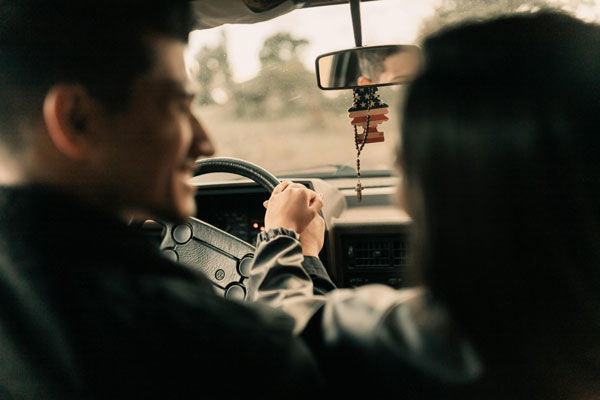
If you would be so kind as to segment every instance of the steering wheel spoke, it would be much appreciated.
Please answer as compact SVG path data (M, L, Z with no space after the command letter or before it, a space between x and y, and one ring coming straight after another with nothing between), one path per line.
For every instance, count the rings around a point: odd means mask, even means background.
M192 217L183 224L175 224L156 221L164 227L160 248L166 257L181 263L201 272L212 282L218 292L231 299L244 300L246 296L246 289L245 282L248 278L255 248L246 242L212 225ZM224 172L236 174L252 179L270 192L279 184L279 180L273 175L261 167L243 160L232 158L211 158L198 161L196 175L217 172Z
M184 264L203 273L213 284L216 290L222 293L226 297L244 300L246 291L244 282L249 276L249 269L253 257L254 247L240 239L207 223L191 217L185 224L166 224L166 230L160 248L164 255L173 260Z

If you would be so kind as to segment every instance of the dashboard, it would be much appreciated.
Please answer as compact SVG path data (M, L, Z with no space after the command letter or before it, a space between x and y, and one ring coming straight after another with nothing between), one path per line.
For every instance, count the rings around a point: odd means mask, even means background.
M264 229L264 218L265 210L262 203L269 198L269 194L259 186L249 187L233 185L214 188L202 188L198 190L196 197L197 212L196 217L229 233L250 244L254 245L258 234Z
M395 202L398 177L387 177L362 178L363 190L362 202L357 201L354 189L355 179L349 178L326 179L312 178L290 178L324 195L324 204L322 215L326 223L325 244L320 257L337 287L355 287L370 283L381 283L397 288L402 287L406 281L406 267L408 260L408 230L411 218L399 208ZM269 198L269 193L262 187L247 179L204 181L206 175L193 178L198 189L196 196L197 218L231 234L253 246L259 232L264 229L264 208L262 203Z

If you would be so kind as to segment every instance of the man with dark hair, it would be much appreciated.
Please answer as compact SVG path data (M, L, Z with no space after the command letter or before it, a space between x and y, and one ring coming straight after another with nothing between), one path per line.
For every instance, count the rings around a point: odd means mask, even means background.
M317 378L314 362L302 342L291 334L292 324L284 313L229 302L214 293L208 279L164 258L122 219L132 214L179 221L195 213L194 190L188 183L196 158L213 154L213 145L190 109L193 93L183 64L183 51L189 28L187 8L152 2L107 1L100 4L89 2L16 0L0 2L0 228L0 397L25 399L82 398L176 398L218 390L224 395L259 390L262 398L284 393L295 396L313 389ZM296 232L301 234L323 204L313 191L291 185L277 189L289 200L287 208L270 214L271 227L285 227L272 235L270 247L284 240L299 248Z
M357 52L358 56L360 71L360 75L357 79L357 84L360 86L376 84L383 84L397 82L403 83L412 81L419 69L420 63L420 56L418 48L414 46L394 46L387 48L382 48L364 49Z

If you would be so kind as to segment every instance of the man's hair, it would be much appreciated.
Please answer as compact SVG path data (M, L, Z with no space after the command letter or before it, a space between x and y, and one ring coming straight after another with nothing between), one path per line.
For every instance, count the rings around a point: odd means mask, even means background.
M574 360L591 353L589 374L598 365L600 300L600 27L560 13L544 12L538 14L503 17L492 21L471 23L445 30L427 39L424 45L425 69L410 87L405 109L399 159L403 164L408 205L414 222L411 251L423 282L448 305L460 324L473 339L487 360L512 360L550 343L573 352ZM511 369L520 364L507 362L505 372L515 376Z
M393 46L382 50L377 48L366 50L359 50L358 55L360 70L360 74L375 83L379 83L379 77L385 70L384 60L391 56L403 52L404 48L401 46Z
M51 86L58 83L78 83L85 87L89 94L101 102L108 110L113 111L124 108L127 103L129 90L134 78L151 68L154 58L147 39L149 35L158 34L186 41L190 28L190 14L183 2L174 7L166 1L135 2L126 0L120 1L113 0L98 2L86 1L2 0L0 7L0 141L16 135L20 124L41 114L41 106L46 93Z

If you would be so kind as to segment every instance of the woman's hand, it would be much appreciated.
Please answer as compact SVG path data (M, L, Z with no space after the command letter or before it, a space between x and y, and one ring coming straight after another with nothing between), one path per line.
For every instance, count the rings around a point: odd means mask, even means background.
M278 227L282 227L293 230L302 235L305 230L316 217L320 217L317 212L322 209L323 203L320 195L300 184L287 181L284 181L274 189L269 199L265 204L266 209L265 220L265 229L270 229ZM318 222L315 222L308 235L314 235L313 231L318 227Z

